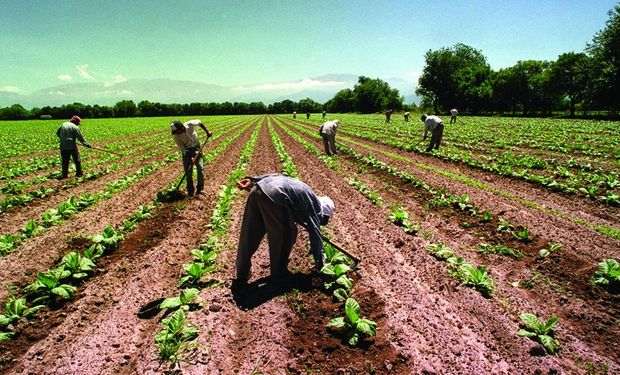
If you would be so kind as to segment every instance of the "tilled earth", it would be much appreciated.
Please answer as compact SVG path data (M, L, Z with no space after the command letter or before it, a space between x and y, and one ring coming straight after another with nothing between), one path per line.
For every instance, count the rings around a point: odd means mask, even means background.
M250 127L205 168L205 195L159 206L150 220L144 222L122 242L118 251L103 258L94 276L83 282L74 301L43 311L21 327L17 338L1 345L2 374L146 374L172 372L192 374L309 373L338 374L409 373L445 374L468 373L526 374L620 373L620 318L617 295L590 288L589 279L601 257L618 257L620 242L568 219L575 217L618 228L618 209L594 205L582 199L536 189L527 184L436 160L430 156L404 152L352 137L341 137L338 141L456 195L468 194L475 205L494 214L492 223L476 222L460 212L447 208L428 210L424 191L342 154L334 158L339 169L330 169L284 130L284 126L322 150L321 142L296 127L286 125L290 120L274 119L272 125L299 171L299 177L318 193L333 198L337 212L325 229L333 239L362 259L353 273L354 296L362 308L362 315L379 323L377 336L352 349L324 328L331 318L343 315L342 303L334 302L311 271L307 234L301 229L288 266L294 275L283 285L275 286L268 282L269 266L265 241L254 257L251 289L235 295L230 291L241 219L247 192L237 192L230 225L210 287L200 290L205 308L188 313L188 320L199 328L198 346L176 367L158 361L153 337L161 328L161 314L146 320L135 316L142 305L158 298L176 295L181 265L190 261L190 251L210 236L208 225L217 195L255 127ZM179 163L172 163L136 186L25 245L12 256L0 258L3 270L22 268L30 272L4 272L4 285L23 286L69 251L82 245L71 233L97 233L107 224L118 224L141 204L149 203L179 175ZM443 243L474 264L488 264L497 289L489 299L461 284L449 274L446 263L438 261L425 250L430 243ZM545 319L554 314L561 318L556 335L563 345L556 355L546 355L536 342L518 336L520 312L531 312ZM282 166L270 137L265 116L247 172L248 176L281 171ZM414 237L386 219L394 205L403 205L421 227ZM499 216L519 225L528 225L532 240L527 244L495 233ZM496 255L482 256L474 249L483 241L504 243L525 252L522 260ZM353 175L381 194L385 204L374 205L347 182ZM490 187L480 190L436 171L442 170L467 177ZM551 241L564 245L547 259L540 259L537 251ZM524 200L563 213L565 217L526 205ZM315 133L314 127L297 121L296 125ZM388 153L398 153L411 161L391 158ZM533 282L529 289L518 286L524 279Z

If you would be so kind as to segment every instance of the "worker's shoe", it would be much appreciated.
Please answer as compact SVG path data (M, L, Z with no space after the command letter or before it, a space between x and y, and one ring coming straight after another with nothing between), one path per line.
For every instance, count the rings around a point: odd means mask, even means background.
M243 280L235 279L232 282L232 284L231 289L234 294L238 293L248 288L248 284L247 280Z

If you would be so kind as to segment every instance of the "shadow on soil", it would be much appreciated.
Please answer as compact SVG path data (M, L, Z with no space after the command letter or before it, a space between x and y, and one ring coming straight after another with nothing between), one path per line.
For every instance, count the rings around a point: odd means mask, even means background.
M301 292L307 292L316 289L320 289L322 284L320 279L317 275L296 273L278 281L273 281L268 277L264 277L242 287L235 287L231 288L232 294L235 302L239 308L246 310L251 310L276 297L287 293L293 290L297 290Z

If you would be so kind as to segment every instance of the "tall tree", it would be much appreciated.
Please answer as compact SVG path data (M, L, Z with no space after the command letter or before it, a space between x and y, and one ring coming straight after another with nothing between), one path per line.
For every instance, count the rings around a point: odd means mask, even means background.
M333 98L329 100L326 104L326 111L334 113L346 113L355 111L355 95L351 89L344 89L337 92Z
M598 106L616 111L620 110L620 3L608 12L609 18L604 29L596 33L591 43L587 45L586 50L594 60L593 65L596 67L591 78L591 83L595 101Z
M397 89L392 89L387 82L379 79L371 79L361 75L358 79L358 83L354 85L353 93L355 97L355 110L362 113L370 113L382 111L387 109L400 110L402 107L403 100Z
M550 73L550 79L552 87L556 89L561 98L567 98L569 102L570 115L574 117L576 104L582 104L586 96L589 81L590 61L588 56L584 53L578 53L570 52L560 55L558 58L551 66Z
M478 50L464 44L459 43L451 48L443 48L437 51L429 50L425 55L426 64L422 73L416 93L422 97L424 103L431 103L436 113L446 111L455 106L467 111L478 111L490 95L490 85L487 80L492 71L483 54Z

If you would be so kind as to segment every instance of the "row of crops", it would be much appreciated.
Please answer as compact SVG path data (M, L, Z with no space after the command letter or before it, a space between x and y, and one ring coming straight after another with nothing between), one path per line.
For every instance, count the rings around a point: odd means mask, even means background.
M422 147L413 147L421 133L422 123L393 121L386 125L380 116L342 116L337 157L322 156L320 137L317 133L319 120L298 121L284 116L256 118L223 117L202 119L215 135L211 149L204 155L208 166L242 136L248 137L233 171L222 171L225 183L214 198L208 226L199 247L188 250L192 261L181 266L177 294L165 299L159 307L169 311L151 345L161 361L170 362L172 370L191 351L199 348L200 325L190 323L205 306L200 296L204 289L223 287L212 275L221 273L220 252L231 250L222 244L235 236L228 229L236 194L235 182L246 174L246 166L254 153L260 132L268 134L280 160L282 173L299 178L299 165L289 152L293 149L302 150L317 163L346 181L349 187L384 213L385 225L400 227L405 235L422 242L431 262L438 262L439 268L461 285L479 292L495 308L516 316L523 322L513 336L526 336L541 344L548 355L558 352L566 335L557 336L561 312L535 304L541 297L522 297L522 293L546 285L552 289L554 300L564 294L590 302L593 290L599 300L592 302L591 309L608 308L609 294L617 292L620 281L620 266L615 258L572 259L571 244L556 242L536 229L536 222L515 222L464 193L447 188L412 172L408 154L426 156ZM39 121L30 122L43 133L30 154L8 147L0 169L2 188L0 216L20 215L14 226L0 234L0 257L20 252L34 240L57 227L70 224L76 217L165 169L178 168L178 155L169 138L168 119L135 119L127 120L98 120L82 128L86 139L116 154L87 150L82 153L87 172L83 177L57 182L58 158L55 149L55 124ZM492 175L504 176L532 183L576 199L596 201L614 211L618 202L617 174L620 167L617 130L608 123L518 119L467 118L445 128L446 145L431 156L455 165L465 165ZM0 314L0 340L14 340L23 325L44 311L60 309L76 297L76 291L97 273L98 262L121 247L125 236L158 215L160 203L155 195L152 200L134 209L121 221L109 222L102 232L89 235L83 250L66 252L58 262L32 276L31 280L6 296L4 313ZM373 338L382 327L367 317L375 307L358 302L355 284L360 282L357 263L326 245L327 262L322 271L322 290L339 305L340 312L326 319L324 329L352 349ZM461 233L478 240L465 246L447 238L443 229L424 226L430 211L459 222ZM553 272L553 262L567 256L581 268L590 269L587 280L579 282ZM511 281L504 276L504 269L525 268L530 276ZM44 205L55 200L60 201L29 217L28 208L34 204ZM507 298L528 309L512 310L503 306ZM618 228L612 225L607 233L613 238ZM385 146L393 147L396 157L383 150ZM577 324L573 317L566 316L567 325ZM173 184L160 186L160 190L173 189ZM564 177L556 172L565 167ZM597 132L607 137L591 136Z

